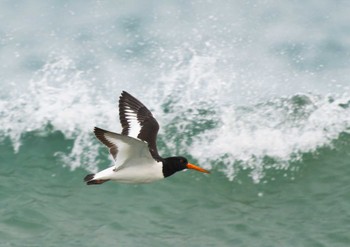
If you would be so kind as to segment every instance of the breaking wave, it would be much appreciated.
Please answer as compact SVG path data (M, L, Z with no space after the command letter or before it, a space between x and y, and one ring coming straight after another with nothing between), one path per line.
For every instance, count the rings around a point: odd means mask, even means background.
M223 172L230 180L234 180L240 172L246 170L255 184L261 182L268 170L288 170L293 169L290 164L302 160L303 154L316 152L319 147L332 147L332 143L344 132L349 132L350 124L350 98L347 94L321 95L310 93L299 93L288 96L271 96L250 101L237 101L236 95L229 95L233 88L217 74L215 58L193 56L179 65L178 63L159 78L160 83L146 94L142 94L142 88L131 92L149 107L157 118L161 126L158 140L160 152L164 156L181 154L186 155L197 161L201 166ZM55 156L73 170L80 166L91 171L97 171L99 162L101 146L95 139L92 132L94 125L120 132L117 108L117 100L124 85L114 84L113 89L106 93L106 85L100 86L83 71L78 69L72 60L66 56L52 56L49 60L31 79L24 93L13 90L8 96L0 101L0 114L2 121L0 128L1 139L10 138L15 152L21 152L22 137L29 133L34 133L39 136L48 135L55 131L61 132L66 139L73 140L73 145L64 152L56 152ZM229 87L228 92L219 93L219 88Z

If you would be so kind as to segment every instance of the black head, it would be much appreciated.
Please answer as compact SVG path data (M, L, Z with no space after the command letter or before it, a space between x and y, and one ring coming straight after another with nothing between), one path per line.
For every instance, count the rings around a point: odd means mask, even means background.
M193 169L201 172L208 173L209 173L209 171L189 163L188 163L187 159L181 156L177 156L175 157L171 157L164 159L163 164L163 173L164 177L168 177L179 171L186 169Z

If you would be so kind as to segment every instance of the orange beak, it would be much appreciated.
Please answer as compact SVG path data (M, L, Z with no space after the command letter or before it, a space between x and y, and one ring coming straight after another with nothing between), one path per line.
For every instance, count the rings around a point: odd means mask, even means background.
M196 170L200 172L207 173L209 174L210 172L202 168L192 164L188 163L187 166L188 169L191 169Z

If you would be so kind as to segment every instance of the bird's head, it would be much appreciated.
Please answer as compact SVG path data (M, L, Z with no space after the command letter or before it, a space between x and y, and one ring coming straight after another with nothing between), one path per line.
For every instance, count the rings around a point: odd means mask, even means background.
M163 171L164 177L166 177L170 176L179 171L186 169L191 169L196 170L200 172L206 173L210 173L210 172L202 168L197 166L190 163L188 163L187 159L181 156L177 156L175 157L171 157L164 159L163 164Z

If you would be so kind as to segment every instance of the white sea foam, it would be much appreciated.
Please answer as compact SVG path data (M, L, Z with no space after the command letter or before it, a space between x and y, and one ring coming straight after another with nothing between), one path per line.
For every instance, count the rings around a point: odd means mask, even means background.
M69 154L57 153L65 162L65 164L73 169L80 166L84 166L91 170L96 170L96 158L98 154L98 146L93 140L92 130L96 123L106 122L111 123L116 123L116 117L110 114L105 109L112 111L116 108L114 102L110 102L101 98L98 91L91 82L86 79L84 73L76 68L74 62L69 58L65 56L54 57L50 58L47 64L40 69L30 81L28 87L23 94L19 93L14 90L8 99L1 101L0 114L2 118L0 131L3 137L7 136L11 139L15 151L18 152L21 145L21 136L27 132L35 131L41 134L48 134L46 128L49 123L54 130L61 131L67 139L74 139L74 144ZM106 114L100 113L107 112Z
M199 159L200 163L216 165L223 162L225 167L217 167L224 171L230 180L234 179L239 170L246 169L252 170L250 174L254 182L260 182L268 169L288 169L290 162L300 160L303 153L313 152L320 147L332 145L332 141L338 138L339 134L343 132L349 132L350 120L349 97L341 97L335 100L325 97L308 94L304 94L285 98L278 98L261 104L245 107L230 106L222 107L218 116L219 126L200 135L196 139L189 152ZM268 156L271 162L264 162Z
M269 169L283 170L289 168L290 163L301 158L302 153L313 152L319 147L331 145L333 140L337 139L340 133L349 130L350 123L349 104L350 98L346 93L332 97L312 94L297 94L286 97L272 97L251 103L237 104L217 88L227 87L231 94L232 86L222 78L215 58L194 55L175 64L169 71L159 78L159 85L143 97L137 97L151 109L161 125L159 138L163 144L160 148L160 152L170 155L189 154L204 167L221 171L232 181L241 170L249 170L252 180L258 184ZM94 138L92 130L95 125L115 131L120 130L116 103L117 97L105 99L104 87L97 87L82 70L77 69L73 61L68 56L54 56L32 77L25 94L13 92L8 98L0 101L1 128L0 132L2 137L6 136L10 138L16 152L20 150L21 138L26 132L36 131L41 134L50 134L46 129L48 123L55 130L62 132L66 138L74 141L71 150L55 154L71 169L83 167L91 171L97 171L98 151L102 146ZM120 91L114 93L119 96Z

